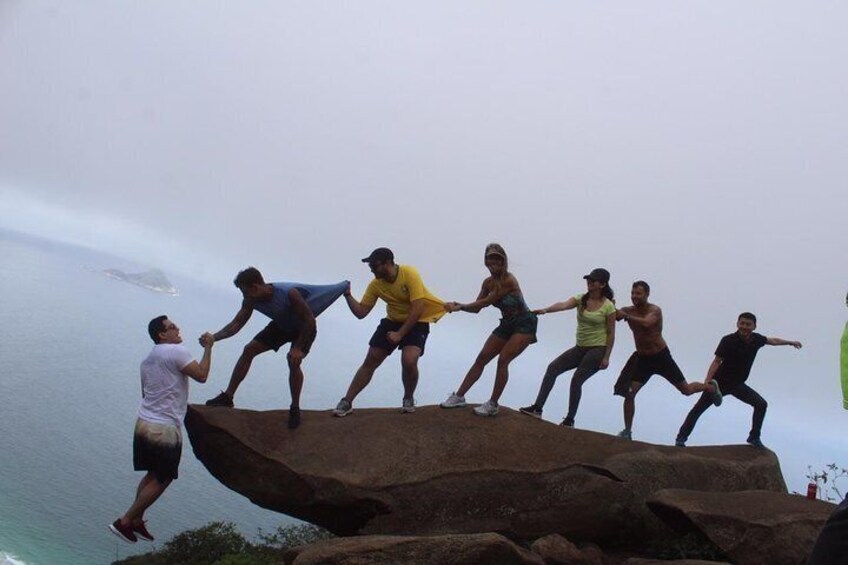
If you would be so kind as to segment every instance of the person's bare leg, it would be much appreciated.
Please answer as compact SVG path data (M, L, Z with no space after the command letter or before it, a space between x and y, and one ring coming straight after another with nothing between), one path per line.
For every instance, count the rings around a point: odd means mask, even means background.
M414 393L417 387L419 376L418 365L418 361L421 355L421 349L417 346L410 345L403 348L401 357L402 371L402 377L404 392L404 399L409 399L414 397Z
M232 400L237 390L249 371L254 357L269 350L268 346L256 340L252 340L245 347L241 355L234 366L226 392Z
M142 517L147 509L157 500L170 484L172 480L161 483L153 476L152 472L148 472L142 479L137 490L136 498L125 514L120 518L123 525L137 523Z
M632 431L632 425L635 413L635 396L642 387L642 383L633 381L631 384L630 389L625 397L623 405L624 419L625 431Z
M457 395L463 397L467 392L480 377L485 367L501 350L507 341L493 334L491 334L487 339L460 386L456 391Z
M490 400L497 404L503 392L508 381L508 372L509 364L527 348L533 342L534 336L530 334L513 334L501 349L498 359L496 373L492 395Z
M373 347L369 347L366 357L362 364L357 370L344 398L352 403L356 397L370 382L375 371L382 363L391 352L384 349Z

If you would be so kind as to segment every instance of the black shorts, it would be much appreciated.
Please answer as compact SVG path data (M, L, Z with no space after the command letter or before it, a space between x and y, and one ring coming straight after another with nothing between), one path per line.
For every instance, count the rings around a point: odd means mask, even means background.
M396 345L392 344L388 339L386 333L392 331L397 331L403 326L403 322L396 322L384 317L381 321L369 342L369 346L386 350L391 353L396 349L402 349L408 346L414 346L418 347L423 355L427 338L429 334L429 323L417 322L403 339Z
M301 329L292 330L288 330L281 328L274 322L270 322L267 326L256 335L253 339L274 350L278 351L281 346L287 343L294 343L300 336ZM314 337L310 340L308 340L303 352L305 355L309 353Z
M631 380L643 384L647 383L653 374L660 374L674 386L687 381L675 361L673 359L668 348L666 348L655 354L651 355L646 355L636 354L636 361Z
M170 480L178 478L178 469L181 457L182 447L182 441L180 428L172 425L153 423L138 419L134 430L133 451L133 464L136 471L151 471L158 482L163 484Z
M630 390L631 382L637 382L643 385L655 374L659 374L668 380L671 384L675 386L686 381L681 371L671 356L670 351L666 348L656 354L647 356L634 352L630 357L623 368L614 386L614 394L625 398Z
M524 334L531 335L533 339L531 343L537 342L536 336L538 321L537 315L530 312L525 313L514 317L501 319L500 324L491 332L496 336L507 341L513 334Z

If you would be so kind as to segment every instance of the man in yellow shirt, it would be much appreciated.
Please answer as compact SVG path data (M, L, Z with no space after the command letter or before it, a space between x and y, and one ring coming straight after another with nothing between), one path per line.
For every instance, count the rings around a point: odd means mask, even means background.
M363 363L356 372L346 394L339 402L334 412L335 416L342 417L352 412L352 401L369 383L375 371L396 348L401 350L402 379L404 390L401 412L414 412L415 407L414 394L418 380L418 359L424 353L425 345L429 332L429 324L437 321L445 314L444 303L426 289L418 271L412 266L395 264L393 252L386 247L376 249L362 261L368 264L375 277L369 284L360 302L353 298L349 287L345 294L345 298L351 311L357 318L362 319L369 314L379 298L387 303L387 317L382 319L369 342L369 350Z

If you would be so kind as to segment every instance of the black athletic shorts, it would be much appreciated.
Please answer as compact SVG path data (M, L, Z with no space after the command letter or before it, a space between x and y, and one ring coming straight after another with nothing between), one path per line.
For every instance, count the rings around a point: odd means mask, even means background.
M181 457L182 447L182 441L180 428L173 425L153 423L138 419L134 430L133 451L133 462L135 471L151 471L160 484L178 478L178 469Z
M668 348L666 348L655 354L651 355L645 355L637 354L635 368L631 379L642 384L646 384L653 374L659 374L665 378L673 385L677 385L686 381L684 376L676 363L673 359Z
M427 338L429 334L429 323L417 322L409 332L397 345L392 344L386 336L387 332L399 330L403 326L403 322L396 322L384 317L381 321L369 342L369 346L386 350L391 353L396 349L402 349L407 346L414 346L418 347L423 355Z
M631 382L638 382L643 385L655 374L659 374L668 380L672 385L676 386L680 383L685 382L685 377L673 359L667 347L654 355L641 355L635 352L630 357L623 368L614 386L614 394L625 397L630 390Z
M267 326L256 335L253 339L267 346L277 352L281 346L287 343L294 343L300 336L300 329L294 330L286 330L281 328L272 321ZM309 353L314 337L306 345L303 352L305 355Z

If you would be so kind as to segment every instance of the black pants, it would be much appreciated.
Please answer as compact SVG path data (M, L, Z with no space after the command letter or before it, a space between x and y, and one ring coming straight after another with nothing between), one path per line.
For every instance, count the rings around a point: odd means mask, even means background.
M768 404L759 394L746 384L741 384L723 394L727 396L733 396L743 402L752 406L754 410L752 420L752 428L749 435L750 438L760 438L761 430ZM678 433L677 439L685 441L694 429L698 419L712 404L712 397L708 392L704 392L688 414Z

